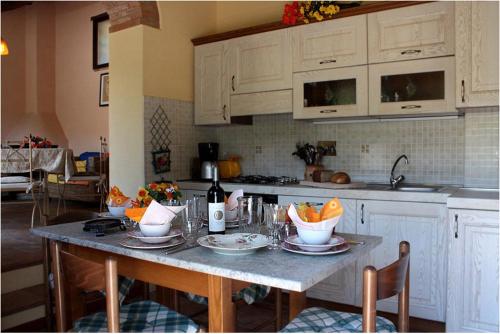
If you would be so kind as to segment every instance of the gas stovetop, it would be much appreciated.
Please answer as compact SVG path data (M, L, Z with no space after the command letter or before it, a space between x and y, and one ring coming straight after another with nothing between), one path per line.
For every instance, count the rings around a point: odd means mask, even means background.
M283 185L298 184L299 182L297 178L285 176L273 176L251 175L245 176L238 176L240 177L225 180L221 180L222 182L233 183L259 184L266 185Z

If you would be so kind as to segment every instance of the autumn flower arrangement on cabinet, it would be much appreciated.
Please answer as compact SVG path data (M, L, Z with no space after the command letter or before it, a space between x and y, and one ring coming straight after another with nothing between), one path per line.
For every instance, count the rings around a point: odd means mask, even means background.
M182 196L182 195L177 184L165 183L150 183L144 187L139 188L137 195L135 200L132 200L133 207L147 207L151 203L153 199L162 204L168 205L172 205L176 203Z
M341 10L335 3L335 1L303 1L299 2L295 1L290 4L285 4L282 20L282 23L288 25L294 25L299 22L309 23L311 21L321 21L325 19L330 19Z

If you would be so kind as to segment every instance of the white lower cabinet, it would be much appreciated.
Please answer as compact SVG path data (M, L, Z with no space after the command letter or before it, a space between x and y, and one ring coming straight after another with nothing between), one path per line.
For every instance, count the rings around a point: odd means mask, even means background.
M347 266L342 270L334 274L307 291L307 296L313 298L351 305L355 304L355 288L356 278L355 273L356 263ZM352 233L356 233L356 200L348 199L340 199L341 203L344 208L344 213L335 230L337 232ZM279 196L279 204L286 205L290 203L308 202L312 202L324 204L332 198L310 197L288 196Z
M357 234L383 236L383 243L368 254L369 255L357 262L357 270L356 299L357 305L361 305L362 293L362 270L367 265L372 265L379 269L395 261L398 257L398 248L399 242L405 240L410 243L410 316L426 319L440 321L445 321L446 289L446 225L447 209L445 204L423 203L411 202L367 201L357 200ZM397 296L377 302L377 310L397 313L398 309Z
M449 210L449 229L448 233L449 243L448 271L446 332L499 332L499 216L497 211L462 210Z

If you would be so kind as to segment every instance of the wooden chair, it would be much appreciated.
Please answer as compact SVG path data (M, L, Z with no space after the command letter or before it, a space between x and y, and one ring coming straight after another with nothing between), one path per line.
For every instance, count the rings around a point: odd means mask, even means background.
M309 308L303 311L284 328L281 332L393 332L397 329L392 322L382 317L376 317L376 301L398 295L398 332L408 332L409 328L409 280L410 244L406 241L402 241L399 245L399 259L393 263L377 271L373 266L365 267L363 273L363 311L362 315L352 313L332 311L317 307Z
M117 265L116 260L111 257L107 258L103 264L98 263L84 259L63 250L59 242L51 241L51 248L55 286L57 329L60 332L68 330L72 319L83 315L80 309L71 309L67 307L71 304L80 305L74 301L67 303L65 296L69 291L70 301L74 298L78 298L78 290L91 291L105 291L106 297L106 312L99 312L80 318L73 323L72 331L83 332L117 332L121 331L130 332L196 332L199 328L192 320L153 301L145 301L135 302L121 307L119 302Z

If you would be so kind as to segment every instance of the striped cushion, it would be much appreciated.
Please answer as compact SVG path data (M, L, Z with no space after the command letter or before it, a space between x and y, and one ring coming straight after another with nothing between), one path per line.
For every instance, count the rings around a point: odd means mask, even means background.
M270 293L271 287L263 285L253 284L248 287L238 291L233 294L233 301L243 300L249 305L257 301L264 299ZM205 297L197 295L190 293L186 293L187 298L191 301L199 304L206 305L208 304L208 299Z
M197 332L199 327L189 318L152 301L142 301L129 304L120 308L120 332L161 332L165 333L174 332ZM105 312L99 312L76 320L72 331L77 332L107 332L107 317Z
M322 332L326 333L353 332L362 332L362 315L358 314L334 311L316 307L312 307L304 310L284 328L280 332L290 333L303 332ZM386 333L391 332L397 332L396 328L392 322L382 317L377 317L376 322L376 332Z

